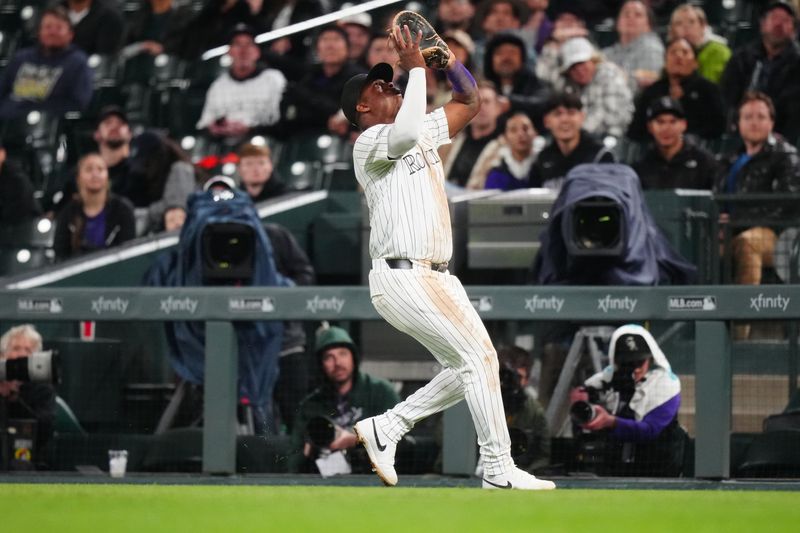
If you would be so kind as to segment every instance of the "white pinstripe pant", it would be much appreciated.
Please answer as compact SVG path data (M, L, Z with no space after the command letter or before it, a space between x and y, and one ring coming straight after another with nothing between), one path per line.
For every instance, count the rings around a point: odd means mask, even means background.
M424 345L445 368L427 384L383 415L386 423L381 425L389 437L396 442L419 421L466 399L475 427L486 474L495 475L504 473L514 465L510 455L510 440L504 413L499 381L499 367L496 352L484 325L468 298L458 278L447 273L439 273L423 266L416 266L412 269L390 269L383 260L374 260L369 279L372 302L378 313L397 329L410 335Z

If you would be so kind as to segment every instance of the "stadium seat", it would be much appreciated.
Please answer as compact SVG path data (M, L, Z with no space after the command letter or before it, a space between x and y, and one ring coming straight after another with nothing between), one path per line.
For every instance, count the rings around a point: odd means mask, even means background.
M737 474L741 477L762 477L779 478L800 477L800 430L779 430L766 432L756 436L748 449L744 462L739 466Z
M60 396L56 396L56 412L54 428L57 433L62 434L86 434L86 432L81 425L74 413L64 400Z

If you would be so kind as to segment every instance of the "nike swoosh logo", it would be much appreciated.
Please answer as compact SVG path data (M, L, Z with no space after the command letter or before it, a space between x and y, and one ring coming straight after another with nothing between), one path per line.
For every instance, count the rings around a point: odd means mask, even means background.
M483 481L495 487L502 489L511 489L513 488L511 482L509 481L506 482L506 485L501 485L493 483L485 478L483 478Z
M372 420L373 430L374 435L376 443L378 450L382 452L386 449L386 445L385 445L381 443L377 434L376 426L374 420Z

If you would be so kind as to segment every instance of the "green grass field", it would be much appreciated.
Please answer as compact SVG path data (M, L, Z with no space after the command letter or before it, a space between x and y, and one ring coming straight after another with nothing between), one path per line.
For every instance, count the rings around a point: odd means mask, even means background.
M229 533L242 531L385 532L404 531L462 532L551 531L568 532L629 531L638 533L664 531L685 533L699 531L727 532L800 531L800 492L747 491L561 490L545 493L528 493L456 488L422 488L267 486L168 486L162 485L0 484L0 530L7 532L114 532L133 531L139 533L216 531Z

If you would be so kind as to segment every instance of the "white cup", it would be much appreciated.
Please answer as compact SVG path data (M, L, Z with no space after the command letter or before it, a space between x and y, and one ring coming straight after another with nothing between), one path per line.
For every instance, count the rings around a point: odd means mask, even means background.
M121 478L125 476L127 464L127 458L128 454L127 450L109 450L109 472L112 478Z

